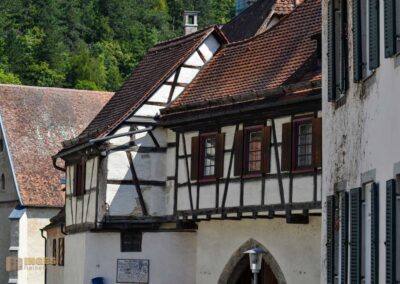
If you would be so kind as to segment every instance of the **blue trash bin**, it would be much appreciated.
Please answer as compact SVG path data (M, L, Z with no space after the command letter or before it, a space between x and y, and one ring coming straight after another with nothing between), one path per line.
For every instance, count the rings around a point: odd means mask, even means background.
M92 279L92 284L104 284L104 278L102 277L97 277Z

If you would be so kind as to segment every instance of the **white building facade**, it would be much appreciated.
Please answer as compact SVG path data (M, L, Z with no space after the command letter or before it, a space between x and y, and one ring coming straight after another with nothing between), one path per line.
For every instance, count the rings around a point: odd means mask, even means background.
M400 13L398 1L375 0L329 1L323 0L322 4L323 14L323 94L322 98L323 134L323 198L322 271L321 283L398 283L400 279L400 231L399 171L400 152L398 145L400 141L398 115L400 87L399 51Z

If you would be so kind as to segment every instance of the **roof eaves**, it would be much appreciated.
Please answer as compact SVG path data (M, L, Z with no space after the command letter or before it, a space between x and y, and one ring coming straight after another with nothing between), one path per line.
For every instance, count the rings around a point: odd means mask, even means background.
M167 79L169 75L173 73L184 61L195 49L203 43L205 39L217 29L220 29L216 26L210 27L208 32L205 32L207 29L202 30L206 33L198 40L197 44L193 45L192 48L187 51L184 56L182 56L180 60L173 65L157 82L151 89L147 91L145 95L132 106L129 111L122 115L123 116L119 119L112 125L105 130L99 133L96 137L97 138L108 135L111 132L116 128L139 107L143 104L150 95Z
M19 201L21 205L24 205L24 203L21 195L20 192L16 176L16 173L13 161L13 157L12 157L10 149L9 150L8 138L6 130L4 126L4 122L3 121L1 113L0 116L0 124L1 130L3 134L3 140L5 147L7 155L9 159L10 164L13 178L14 183L17 193Z

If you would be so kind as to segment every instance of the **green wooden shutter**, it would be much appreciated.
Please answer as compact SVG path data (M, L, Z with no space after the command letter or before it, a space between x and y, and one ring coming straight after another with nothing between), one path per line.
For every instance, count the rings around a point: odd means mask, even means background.
M396 283L396 208L395 204L396 200L396 181L394 179L386 181L386 243L385 241L386 249L386 279L385 283L390 284Z
M379 67L379 55L380 51L379 46L379 0L369 0L369 70L373 70Z
M385 49L385 58L388 58L392 56L396 53L396 12L395 1L397 0L384 0L384 27Z
M336 87L335 64L336 60L335 39L335 29L334 4L334 0L330 0L328 3L328 101L332 101L336 99Z
M371 192L371 284L379 284L379 184L374 183Z
M347 10L347 1L343 0L341 2L341 40L342 54L341 58L342 62L341 75L341 83L340 88L342 92L346 91L348 88L349 83L348 78L348 58L349 54L348 49L348 31Z
M349 218L348 214L349 212L348 207L349 209L348 202L348 194L347 192L343 192L340 196L341 202L340 200L341 205L340 210L340 225L341 229L340 236L342 245L341 246L341 273L340 280L341 278L341 283L347 283L348 263L348 226Z
M355 188L350 191L350 283L355 284L361 283L361 221L361 188Z
M326 242L327 250L327 283L329 284L333 284L334 282L334 272L335 274L334 266L334 262L335 256L334 258L335 249L334 251L335 245L334 235L335 229L335 196L331 195L333 196L327 196L327 211L326 215L327 233L327 244Z
M362 79L362 48L361 25L361 0L353 0L353 9L352 13L353 17L353 65L354 81L357 82Z

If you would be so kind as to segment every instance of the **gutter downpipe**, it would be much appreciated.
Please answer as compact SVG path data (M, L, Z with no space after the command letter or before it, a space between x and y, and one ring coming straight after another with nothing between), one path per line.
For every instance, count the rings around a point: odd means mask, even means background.
M45 240L45 259L47 256L47 239L44 235L43 232L44 234L44 229L40 229L42 238ZM47 265L45 260L44 267L44 284L47 284Z

